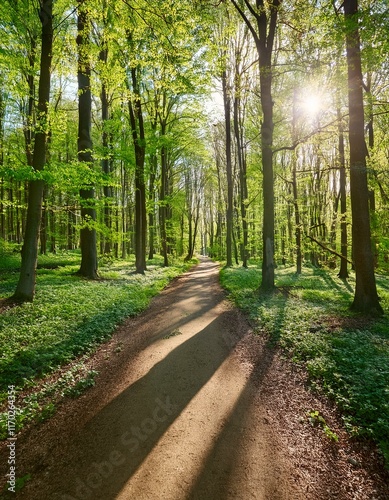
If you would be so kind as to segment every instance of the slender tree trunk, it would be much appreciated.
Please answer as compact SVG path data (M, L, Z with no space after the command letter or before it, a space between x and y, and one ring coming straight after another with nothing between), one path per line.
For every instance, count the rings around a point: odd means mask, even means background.
M272 75L272 55L279 10L282 0L274 0L265 6L264 0L255 0L255 7L247 0L243 2L230 0L250 30L255 42L259 59L260 77L261 105L263 114L261 128L261 141L263 176L263 204L264 208L263 219L263 254L261 291L271 291L275 288L274 236L275 219L274 204L274 182L272 146L274 125L273 120ZM251 22L244 9L244 5L248 6L251 14L255 18L255 23Z
M232 267L232 255L233 233L233 190L232 167L231 140L231 102L230 91L228 87L226 70L224 70L222 75L223 95L225 118L226 148L226 164L227 186L227 199L226 222L227 226L226 241L226 267Z
M367 122L368 137L368 141L369 151L373 153L375 141L374 130L374 109L372 89L372 73L369 71L366 78L366 83L365 88L367 96L367 101L368 103L367 108L368 124ZM372 236L372 245L374 261L374 267L377 267L379 258L379 246L377 243L377 237L375 236L378 228L377 225L377 219L375 209L375 193L374 189L369 190L370 204L371 226L373 235Z
M149 253L148 257L150 260L154 258L155 244L155 182L158 162L156 153L151 156L150 163L149 188L149 203L150 205L148 217L149 216L148 226L149 234Z
M296 256L296 273L301 275L302 269L302 250L301 225L300 212L298 200L297 175L297 161L295 151L293 152L292 179L293 201L294 206L295 224L295 234Z
M169 264L168 257L167 230L167 211L166 198L168 190L167 160L166 150L165 146L161 146L161 174L160 197L159 215L160 225L160 231L161 239L162 253L164 260L164 265L166 268ZM164 136L165 132L163 125L161 131L162 137Z
M300 210L298 196L297 171L297 153L295 148L292 153L292 183L293 201L295 220L295 236L296 258L296 273L301 275L302 269L302 250L301 223ZM292 138L294 144L297 140L297 135L296 128L297 124L296 103L296 93L294 93L293 110Z
M131 68L132 88L135 95L134 102L129 101L129 107L135 156L136 167L135 172L135 260L136 272L139 274L144 274L146 267L146 249L147 227L146 193L144 167L145 157L145 135L141 102L140 99L140 90L138 76L138 68Z
M124 166L123 160L121 160L120 165L121 190L121 213L120 211L121 219L121 258L126 260L127 252L127 240L128 236L127 227L127 206L126 202L127 198L127 172Z
M0 237L5 240L6 238L6 224L5 207L3 203L5 199L4 178L1 178L0 181Z
M91 72L88 50L89 40L90 21L88 15L88 11L85 5L85 0L78 0L78 32L77 36L78 58L78 88L79 92L78 105L79 116L78 127L78 160L91 166L93 162L92 151L93 145L91 135L91 90L90 86ZM91 185L80 190L81 206L81 215L83 227L80 232L81 264L78 274L90 279L98 279L97 241L96 231L93 225L96 220L95 199L95 194L94 187Z
M179 252L179 256L182 257L184 253L184 236L185 222L184 215L183 212L180 218L180 241Z
M14 211L13 204L13 182L14 181L10 180L8 190L7 188L8 194L8 204L7 211L8 215L7 220L7 241L14 241L14 224L13 209Z
M341 221L340 225L341 237L341 255L342 255L338 277L342 279L346 279L349 277L347 265L348 251L347 217L347 207L346 184L345 152L344 141L344 136L343 125L341 121L341 116L340 108L338 108L338 125L339 147L339 173L340 195L340 203Z
M241 125L239 117L240 113L240 98L235 96L234 103L234 129L236 141L238 163L239 167L240 200L240 208L242 223L242 228L243 236L241 246L241 255L243 267L247 268L248 254L247 256L248 236L248 225L246 216L247 210L246 205L248 193L247 188L247 177L246 160L243 149L241 130ZM237 92L240 92L239 88Z
M42 213L40 233L40 252L43 256L47 254L47 240L48 220L47 197L47 189L45 188L43 193L42 208Z
M346 23L346 42L348 73L349 121L350 163L350 183L352 218L352 233L355 269L356 273L356 285L354 299L352 306L354 310L364 313L382 314L383 310L380 304L376 288L371 240L369 209L369 199L366 162L367 149L364 136L364 114L360 44L358 24L358 0L344 0L344 11Z
M6 107L2 93L0 92L0 167L3 167L4 161L4 122ZM6 226L5 207L3 202L5 199L4 178L0 178L0 238L3 238L5 241L6 231Z
M194 192L191 175L189 169L185 171L185 179L186 201L187 212L188 224L188 251L186 256L184 260L189 261L193 256L194 249L193 246L193 236L194 232L193 227L193 202Z
M56 253L56 220L54 207L49 210L49 222L50 242L50 252L52 253ZM55 203L55 199L53 196L52 201L52 203ZM66 215L67 215L68 218L68 212Z
M106 81L104 79L101 88L101 106L102 130L103 158L101 162L102 170L108 180L111 170L111 163L109 155L110 151L110 135L107 129L107 123L109 119L109 99ZM107 233L104 237L103 250L104 254L110 254L112 250L112 187L106 183L103 188L104 200L104 223L107 229ZM106 66L108 59L108 47L105 39L103 39L102 44L103 45L99 57L101 62Z
M263 176L263 201L264 205L263 224L263 252L261 289L265 291L270 291L274 288L275 280L274 270L275 266L274 259L274 219L275 215L274 208L274 184L273 161L272 147L273 135L273 102L271 88L272 81L271 74L271 65L270 64L261 68L260 76L261 100L263 115L263 121L261 127L261 141Z
M35 119L34 121L35 111L35 85L34 70L36 58L37 45L37 41L34 35L30 35L30 49L27 57L29 65L29 70L26 76L29 94L27 108L27 112L25 118L23 130L24 134L26 158L28 166L32 166L33 162L33 146Z
M51 71L53 36L52 13L52 0L43 0L39 13L42 26L42 36L40 70L38 98L38 113L39 127L35 135L33 159L33 167L35 171L42 171L46 162L46 144L48 133L47 119L48 115L48 105L50 97ZM29 189L26 225L22 253L21 269L19 279L13 299L24 301L32 301L34 296L38 248L39 229L41 220L44 183L42 180L35 180L30 182Z
M197 200L195 218L194 222L193 237L191 247L192 248L191 255L189 260L193 258L196 246L196 242L198 231L198 227L200 216L200 200Z

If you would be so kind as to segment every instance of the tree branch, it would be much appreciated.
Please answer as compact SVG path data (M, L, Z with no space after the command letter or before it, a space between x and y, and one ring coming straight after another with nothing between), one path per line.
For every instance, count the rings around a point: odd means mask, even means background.
M252 24L244 12L235 0L231 0L231 2L240 15L252 34L253 37L256 44L260 43L259 42L259 38ZM250 6L248 10L253 11L252 7ZM247 1L245 0L246 5ZM255 12L253 15L255 16Z
M312 137L318 133L322 132L323 131L328 127L332 125L338 121L338 117L336 119L316 129L310 133L303 137L295 141L292 145L288 146L281 147L274 150L273 149L273 154L283 151L288 151L286 150L292 151L296 149L299 145L305 142ZM348 114L346 114L341 117L342 119L348 116Z
M344 259L344 257L336 251L329 248L319 241L313 237L309 235L305 235L306 237L312 241L325 250L334 255L342 259ZM348 259L345 260L350 264L353 265L353 262Z

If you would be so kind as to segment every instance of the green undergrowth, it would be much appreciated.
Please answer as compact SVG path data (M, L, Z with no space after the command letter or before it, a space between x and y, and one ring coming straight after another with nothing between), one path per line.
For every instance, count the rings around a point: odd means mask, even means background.
M342 413L345 426L352 436L372 437L379 445L389 467L389 277L377 275L378 292L386 315L380 318L364 318L352 313L350 307L356 278L352 277L347 281L340 280L333 271L305 267L301 275L296 275L293 268L280 267L276 271L276 294L260 294L258 290L261 278L260 268L251 264L248 269L235 267L221 269L221 283L230 293L237 306L244 310L258 327L258 332L269 334L269 342L276 344L286 351L293 361L306 367L313 387L333 399Z
M80 263L80 255L76 251L56 255L40 256L38 262L36 295L33 303L27 303L4 310L0 315L0 405L5 409L9 386L15 386L16 392L33 392L34 385L39 385L39 393L28 396L26 400L19 403L16 426L17 430L33 418L42 419L49 417L55 410L50 397L54 394L74 397L93 384L95 373L85 371L83 362L98 345L109 339L117 326L127 317L136 315L147 307L151 299L167 285L169 281L189 268L195 262L185 263L177 260L169 267L163 267L163 259L158 257L148 262L145 275L134 274L134 260L125 261L103 258L99 264L100 281L88 281L75 275ZM18 254L3 248L0 252L0 299L11 296L17 283L20 258ZM55 373L65 365L71 366L70 371L63 373L52 382L42 386L42 379L48 375ZM5 413L0 416L0 437L6 437ZM75 367L71 364L78 359Z

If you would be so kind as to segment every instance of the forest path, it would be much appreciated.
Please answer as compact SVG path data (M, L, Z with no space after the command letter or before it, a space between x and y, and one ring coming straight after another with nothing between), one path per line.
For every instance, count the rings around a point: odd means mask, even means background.
M328 459L328 445L321 432L301 423L301 417L313 403L297 373L288 372L275 350L267 346L263 338L253 335L245 318L227 301L218 281L218 266L206 258L200 264L168 286L140 316L126 321L110 341L99 349L90 363L99 373L95 386L76 400L65 403L53 418L20 438L17 450L19 473L31 473L32 478L15 497L31 500L111 499L128 500L241 500L256 499L263 500L325 498L365 498L355 495L361 483L355 478L354 491L341 491L346 481L342 467L347 460L334 456Z

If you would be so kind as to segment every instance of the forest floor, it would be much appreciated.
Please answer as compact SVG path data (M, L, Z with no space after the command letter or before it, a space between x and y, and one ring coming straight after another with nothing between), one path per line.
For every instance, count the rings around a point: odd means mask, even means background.
M283 356L265 336L254 334L248 320L226 299L218 279L218 265L204 258L200 264L174 281L153 301L148 309L137 317L126 320L109 341L101 346L89 360L90 367L99 372L95 385L77 399L67 399L51 419L22 431L16 442L17 476L30 478L18 493L8 497L32 500L111 499L211 500L286 499L294 500L359 499L389 500L387 476L372 444L352 441L342 427L341 420L335 409L326 399L309 392L305 374ZM320 426L314 426L306 414L315 409L325 415L327 423L340 439L336 442L329 439ZM0 447L1 477L5 477L9 452L6 441Z

